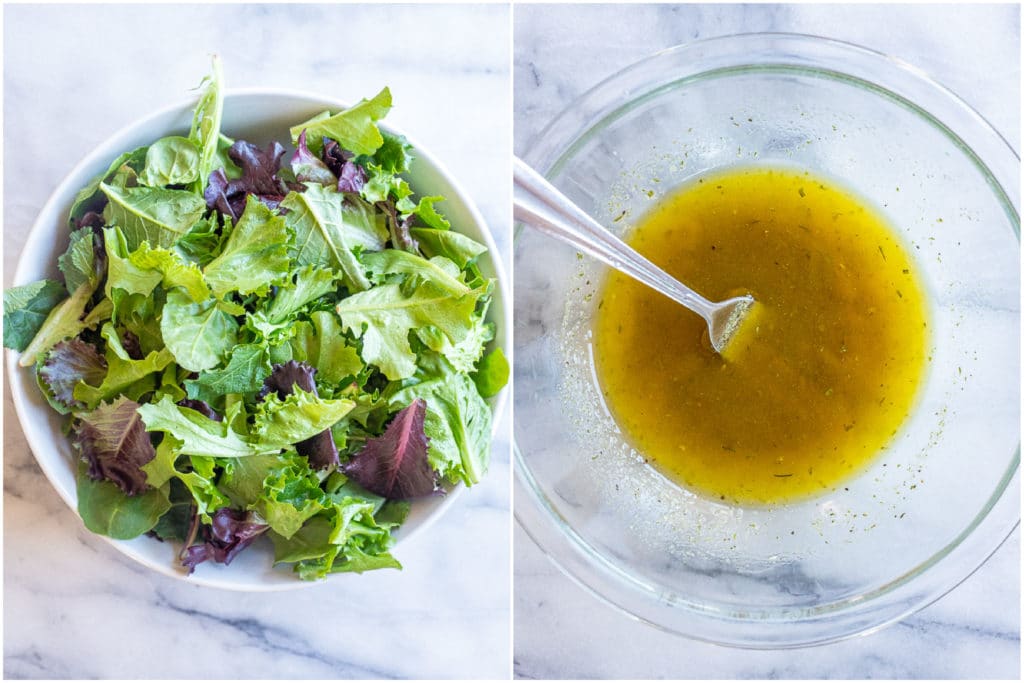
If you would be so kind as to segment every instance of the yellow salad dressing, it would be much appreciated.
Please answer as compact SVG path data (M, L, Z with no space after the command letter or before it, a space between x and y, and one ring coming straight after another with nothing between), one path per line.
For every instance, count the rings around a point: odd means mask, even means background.
M701 494L740 504L769 504L789 502L829 490L865 468L898 431L910 411L924 374L928 331L925 295L913 262L891 226L858 199L832 183L795 169L749 167L730 169L692 182L664 199L627 234L628 243L672 275L713 301L749 292L758 302L757 313L733 341L726 360L709 349L704 319L622 274L612 273L602 291L594 329L595 364L604 397L619 426L639 452L668 477Z

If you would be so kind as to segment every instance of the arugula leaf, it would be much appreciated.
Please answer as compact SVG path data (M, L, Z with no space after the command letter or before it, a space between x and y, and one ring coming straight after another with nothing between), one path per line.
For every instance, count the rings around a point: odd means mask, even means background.
M134 538L153 529L162 515L168 511L171 505L166 488L150 489L139 495L128 496L112 482L92 479L88 474L84 463L79 463L77 475L77 508L86 528L93 532L117 539L125 540Z
M187 294L176 289L168 292L161 319L161 333L168 350L172 353L178 365L192 372L198 372L216 367L236 344L239 325L233 317L222 310L214 298L200 303L193 302Z
M169 136L156 141L147 149L145 165L139 176L140 183L154 188L188 184L198 180L200 172L200 151L195 142L188 138L177 136Z
M290 266L287 247L289 238L284 219L276 215L262 203L250 196L244 211L227 240L220 254L204 268L205 279L218 299L233 290L245 295L254 292L265 294L271 286L285 278Z
M159 248L169 248L202 217L206 207L202 197L184 190L143 187L132 187L120 188L101 182L100 189L109 199L103 214L107 224L117 224L125 235L128 251L135 251L144 240Z
M428 453L432 467L448 480L460 479L468 485L477 484L489 465L491 413L469 376L459 373L448 373L402 389L392 396L389 403L393 408L406 405L417 398L423 398L427 404L427 412L424 422L424 430L430 441Z
M460 233L451 230L428 228L412 228L410 232L418 240L420 247L425 254L430 257L443 256L449 259L458 265L460 269L465 269L468 264L474 262L479 255L487 251L485 246Z
M3 343L5 347L23 352L37 334L50 313L68 295L64 285L56 281L45 279L25 285L9 288L3 292Z
M326 117L320 115L290 129L293 144L297 143L300 134L305 130L309 136L311 148L315 151L319 152L321 138L326 137L336 140L342 147L357 154L372 154L383 144L384 140L375 122L387 116L392 104L391 91L386 87L370 100L364 99L351 108Z
M498 394L507 383L510 375L510 366L500 346L483 357L476 371L471 376L482 398L489 398Z
M337 305L337 311L346 330L363 340L361 355L366 363L376 365L390 381L412 377L416 370L416 354L412 351L408 336L410 330L432 325L454 341L460 340L468 333L469 322L476 305L477 292L473 291L460 297L455 297L429 280L420 283L412 293L406 295L398 284L384 284L346 298Z
M291 228L296 251L294 257L298 265L324 266L342 271L347 286L353 291L361 291L369 288L370 284L353 250L357 248L372 250L382 249L387 238L387 228L382 216L373 211L372 207L357 199L346 200L346 195L313 183L304 193L291 192L280 204L290 212L285 217L286 224Z
M138 413L139 404L124 397L109 404L105 404L88 413L80 414L74 433L75 444L88 464L88 476L94 479L104 479L112 482L128 495L138 495L147 488L146 476L141 467L155 458L155 451Z
M198 148L197 175L192 190L200 195L206 186L208 178L212 170L217 167L217 153L221 137L220 133L223 105L223 77L220 59L216 54L212 56L212 74L204 79L199 87L205 87L195 110L188 139Z
M247 394L256 392L261 388L265 379L271 373L271 365L266 348L259 344L236 345L225 368L203 371L196 380L187 380L184 384L189 398L212 403L225 394Z

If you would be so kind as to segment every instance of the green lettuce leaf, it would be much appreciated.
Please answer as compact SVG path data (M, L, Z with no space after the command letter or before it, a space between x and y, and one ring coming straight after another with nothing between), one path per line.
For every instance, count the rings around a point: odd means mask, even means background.
M346 330L362 340L361 356L366 363L376 365L390 381L412 377L416 370L416 357L408 339L410 330L432 325L454 342L462 340L468 333L478 294L475 290L457 297L426 279L407 295L398 284L384 284L346 298L338 304L337 311Z
M312 437L333 426L354 408L354 402L346 399L325 399L295 387L293 392L283 400L274 393L267 395L257 407L252 432L252 440L264 452L283 449Z
M233 316L223 311L216 300L212 298L200 303L194 303L186 293L176 289L169 292L162 312L161 333L168 350L173 354L178 365L192 372L198 372L216 367L237 343L238 325Z
M102 263L97 263L96 255L96 247L100 245L91 228L86 227L71 232L69 248L58 259L58 266L65 278L65 283L69 294L73 293L83 284L88 283L93 291L97 287L102 276Z
M306 129L308 145L313 152L318 153L322 147L322 138L327 137L335 140L345 149L359 155L371 155L385 142L375 122L387 116L392 104L391 91L386 87L370 100L364 99L351 108L329 116L320 115L290 129L293 144L297 144L299 135Z
M77 193L69 214L69 221L73 229L77 226L77 221L90 211L100 211L106 199L100 189L100 184L105 181L109 182L120 169L125 166L140 171L143 167L148 147L144 146L122 154L113 160L106 170L92 179L88 184Z
M159 431L172 436L180 445L180 452L189 455L229 458L236 458L259 454L260 450L249 442L244 436L237 433L230 428L228 420L217 422L192 409L176 405L170 397L164 396L156 403L144 404L138 410L148 431Z
M471 376L482 398L489 398L498 394L501 389L507 384L510 374L510 366L500 347L495 349L481 359L477 370Z
M245 209L223 247L221 254L211 261L204 269L206 281L217 297L222 298L229 292L237 291L242 294L256 293L265 294L271 286L280 282L286 278L290 265L288 254L289 235L283 218L274 213L255 197L249 196Z
M361 291L369 288L370 284L354 250L379 250L384 247L388 234L385 216L363 201L313 183L304 193L291 192L280 204L289 211L284 220L292 231L296 263L301 266L307 265L322 266L341 271L344 276L346 285L353 291Z
M310 314L310 322L300 321L295 324L295 335L287 342L291 345L293 359L306 362L317 369L317 381L338 384L346 378L355 376L365 368L356 349L348 345L340 323L332 311L316 311Z
M144 359L136 360L132 359L122 345L117 332L112 324L105 323L100 333L107 342L105 354L107 365L107 371L100 385L95 387L81 381L75 386L73 393L75 400L82 402L90 411L101 402L122 394L133 400L137 400L144 394L154 390L158 385L158 378L153 374L161 371L173 361L173 357L167 349L150 352Z
M183 190L143 187L128 187L122 188L101 182L100 189L109 200L103 214L108 225L115 224L121 228L125 236L128 250L133 252L144 241L158 248L169 248L202 217L206 209L206 203L202 196Z
M85 310L93 294L93 284L84 281L75 292L52 310L37 331L31 342L23 350L18 364L24 368L33 365L58 342L70 338L77 337L83 330L91 328L110 317L113 307L109 299L105 299L98 304L86 315Z
M427 412L424 424L424 430L429 439L428 457L432 466L448 480L460 479L468 485L477 484L487 469L490 457L491 413L469 376L459 373L448 373L402 389L391 397L389 404L393 410L405 407L418 397L427 401Z
M465 269L468 264L474 262L478 256L488 251L485 246L460 233L448 230L429 228L412 228L410 232L417 240L421 249L429 257L444 256L458 265L460 269Z

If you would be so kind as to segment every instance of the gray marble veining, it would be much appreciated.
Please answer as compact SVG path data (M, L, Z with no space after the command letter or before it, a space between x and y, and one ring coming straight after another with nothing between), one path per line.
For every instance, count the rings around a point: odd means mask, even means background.
M514 535L515 584L514 669L518 678L707 678L1020 678L1020 530L978 571L948 595L912 617L874 634L831 645L795 651L742 651L699 643L668 634L632 619L603 603L562 574L518 525ZM622 5L571 6L518 5L514 10L514 67L515 151L523 156L539 131L570 102L598 82L655 51L700 38L756 31L780 31L822 35L849 41L896 56L923 69L985 116L1017 148L1020 143L1020 9L1014 5Z
M197 587L146 570L84 530L77 516L64 505L34 462L5 389L4 402L4 674L9 678L503 678L510 676L510 567L509 414L501 415L487 479L463 495L433 527L399 550L405 570L355 575L295 592L244 594ZM509 232L509 76L510 9L506 6L156 5L15 5L4 9L5 116L4 286L10 284L25 235L48 196L79 159L121 127L158 108L184 99L207 70L211 51L221 54L228 87L287 87L355 101L389 84L396 102L388 122L410 133L458 178L490 224L508 270Z

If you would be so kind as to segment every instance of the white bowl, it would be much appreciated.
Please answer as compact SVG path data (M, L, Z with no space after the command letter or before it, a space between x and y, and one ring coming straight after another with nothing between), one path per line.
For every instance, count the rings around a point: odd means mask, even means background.
M196 99L192 98L132 123L102 144L77 165L49 198L31 229L17 266L13 285L21 285L47 277L58 277L57 259L68 245L67 215L76 193L121 153L151 143L163 136L188 132ZM290 565L273 566L272 546L264 539L239 555L230 565L203 563L188 577L176 558L180 545L142 537L123 542L105 537L115 548L140 563L163 574L200 585L244 591L282 590L319 584L298 579ZM407 178L417 195L445 195L446 201L440 206L455 228L487 246L488 251L478 263L484 275L499 280L488 318L498 324L495 343L510 353L511 312L507 284L494 240L474 203L438 161L405 133L383 125L384 130L405 135L414 147L415 158ZM74 449L61 430L65 419L50 408L36 384L34 370L16 365L20 354L8 350L8 372L15 410L36 460L61 497L77 513ZM265 146L271 139L287 143L289 127L327 109L336 110L347 108L349 104L317 95L282 89L241 89L225 91L222 129L226 135ZM406 523L396 530L394 553L400 562L402 545L439 518L465 488L458 484L444 497L415 501ZM507 388L489 402L495 415L502 412L508 392ZM333 581L344 575L334 574Z

